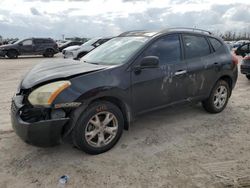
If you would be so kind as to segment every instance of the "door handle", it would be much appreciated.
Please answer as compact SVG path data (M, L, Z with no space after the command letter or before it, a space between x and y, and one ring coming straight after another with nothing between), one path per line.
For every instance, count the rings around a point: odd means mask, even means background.
M185 70L180 70L176 72L175 71L175 76L182 75L182 74L186 74L188 72Z
M216 62L215 61L214 66L218 67L219 65L220 67L220 63Z

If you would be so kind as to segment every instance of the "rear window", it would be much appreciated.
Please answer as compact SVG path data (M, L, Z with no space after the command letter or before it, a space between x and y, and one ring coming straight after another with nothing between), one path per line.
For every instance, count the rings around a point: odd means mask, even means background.
M35 39L34 42L36 44L42 44L53 43L53 41L49 39Z
M184 48L185 52L185 58L188 59L205 56L209 54L210 54L210 48L208 43L205 37L201 36L187 35L183 35Z
M209 40L214 50L217 51L217 49L219 49L222 45L222 43L218 40L214 38L210 38L209 36Z

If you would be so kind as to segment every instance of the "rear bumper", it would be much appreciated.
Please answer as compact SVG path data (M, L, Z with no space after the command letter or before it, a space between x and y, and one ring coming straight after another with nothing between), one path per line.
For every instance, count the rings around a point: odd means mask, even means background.
M22 104L22 96L16 96L12 98L11 114L11 118L12 126L18 136L24 141L32 145L34 145L42 147L46 147L56 145L60 143L62 139L62 134L63 126L68 122L69 118L56 119L50 120L45 120L32 123L26 122L21 119L20 115L22 112L23 105Z

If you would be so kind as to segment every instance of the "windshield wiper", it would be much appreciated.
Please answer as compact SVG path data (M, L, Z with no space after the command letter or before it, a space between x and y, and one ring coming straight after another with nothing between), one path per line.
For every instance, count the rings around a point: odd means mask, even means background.
M83 60L84 63L95 64L95 65L99 65L99 63L92 62L88 62L85 60Z

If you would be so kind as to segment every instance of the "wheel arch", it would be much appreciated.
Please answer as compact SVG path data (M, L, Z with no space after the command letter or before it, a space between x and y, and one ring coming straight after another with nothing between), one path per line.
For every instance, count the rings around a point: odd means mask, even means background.
M97 98L93 100L88 104L92 104L93 102L102 101L107 101L114 104L115 105L120 109L124 117L124 129L127 130L129 129L129 127L132 117L132 115L129 105L128 105L124 102L118 98L117 97L109 96L105 96Z
M66 124L62 133L63 137L66 138L71 133L75 126L76 120L77 119L78 119L80 112L85 111L89 105L95 102L100 101L106 101L111 103L117 106L121 111L124 117L124 128L125 130L129 130L129 127L131 123L132 119L132 112L129 106L124 102L116 97L110 96L100 96L102 97L95 98L90 101L86 104L87 103L84 103L79 107L75 109L73 110L75 111L71 111L70 116L71 116L70 121ZM76 117L73 117L74 116Z
M233 88L233 79L228 75L224 75L220 77L219 80L223 80L227 82L229 85L231 92Z
M47 50L52 50L55 54L55 50L51 47L47 47L44 51L45 54Z
M8 51L16 51L19 56L20 54L19 50L14 48L9 48L11 49L7 49L5 50L7 55Z

